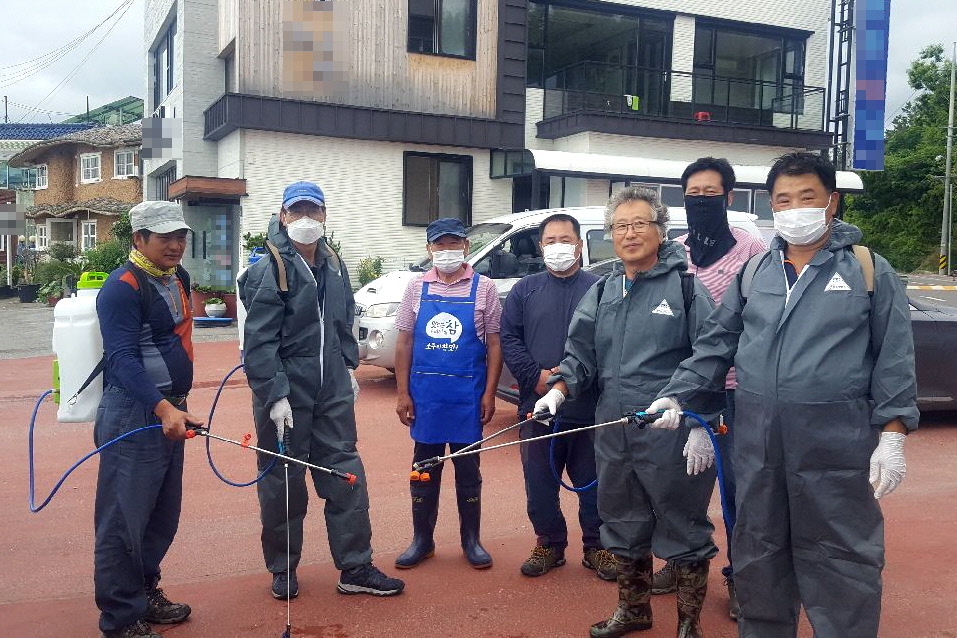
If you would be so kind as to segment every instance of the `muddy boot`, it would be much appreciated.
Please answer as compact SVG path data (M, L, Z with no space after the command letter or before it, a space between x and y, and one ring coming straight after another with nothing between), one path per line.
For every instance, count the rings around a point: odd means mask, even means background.
M491 567L493 559L482 546L479 539L480 533L481 503L481 484L472 486L456 486L457 503L460 520L460 528L461 542L466 557L473 568L480 569Z
M402 569L408 569L416 566L426 559L434 556L434 544L433 535L436 524L439 503L440 481L434 478L428 482L413 481L410 486L412 505L413 539L410 547L395 560L395 567Z
M589 634L594 638L616 638L632 632L646 630L652 628L652 611L650 602L652 577L652 559L650 554L637 560L617 556L617 579L619 594L618 606L610 618L592 625Z
M671 593L676 590L676 585L675 568L673 563L669 561L660 569L654 573L653 577L651 593L657 595Z
M699 619L707 591L708 576L710 560L703 560L698 562L682 565L675 565L677 596L678 625L677 638L703 638L703 633L701 629Z

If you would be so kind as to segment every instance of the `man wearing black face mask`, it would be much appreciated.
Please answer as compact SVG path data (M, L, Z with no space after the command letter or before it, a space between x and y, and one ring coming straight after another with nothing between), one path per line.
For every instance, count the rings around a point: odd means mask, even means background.
M729 226L727 211L732 202L736 176L730 164L725 158L704 157L698 159L687 167L681 176L689 233L675 240L685 245L689 264L688 270L700 279L716 302L720 300L731 281L751 256L765 251L766 247L762 239L746 231ZM735 375L733 367L726 377L726 408L723 415L724 423L728 428L727 434L718 438L721 457L724 462L724 484L729 507L734 508L735 486L731 456L733 445L733 432ZM659 594L675 591L676 583L672 565L668 564L655 574L652 593ZM737 619L738 610L731 561L722 571L729 591L729 613L732 619ZM728 530L728 546L730 546L730 530Z

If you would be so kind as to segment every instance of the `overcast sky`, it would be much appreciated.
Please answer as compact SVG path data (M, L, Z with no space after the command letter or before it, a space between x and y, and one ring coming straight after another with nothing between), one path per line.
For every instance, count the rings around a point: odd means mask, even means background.
M28 9L24 3L18 3L19 11L5 11L6 19L0 21L0 96L8 95L10 121L56 122L85 110L88 95L91 109L128 95L144 97L146 83L143 36L144 0L30 0ZM913 93L906 81L906 70L921 48L931 43L943 43L949 57L952 43L957 37L957 3L953 0L892 0L887 108L887 122ZM77 38L116 12L116 15L75 48L41 70L33 60L48 62L52 56L41 58ZM92 49L90 56L67 82L63 81Z

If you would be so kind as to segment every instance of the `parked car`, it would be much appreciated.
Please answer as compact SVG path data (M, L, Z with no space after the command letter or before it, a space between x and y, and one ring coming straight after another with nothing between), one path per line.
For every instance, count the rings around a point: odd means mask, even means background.
M542 271L545 266L539 249L538 226L546 217L559 212L573 215L579 221L584 242L583 265L587 266L614 257L614 251L604 225L604 206L529 211L497 217L469 228L470 253L467 260L477 272L493 279L500 295L505 295L521 277ZM361 363L394 369L396 333L395 315L407 284L418 273L431 268L431 261L427 257L407 270L393 271L365 285L355 293L356 307L355 327ZM685 209L668 207L671 217L669 236L673 238L687 232ZM729 222L760 236L760 232L754 222L756 216L746 213L729 211Z
M957 410L957 359L952 354L957 351L957 308L931 304L911 298L909 302L915 349L917 381L918 407L924 412L948 410ZM505 366L497 392L500 398L517 405L518 401L518 388L513 376ZM591 272L601 275L611 271L619 261L616 257L585 267Z

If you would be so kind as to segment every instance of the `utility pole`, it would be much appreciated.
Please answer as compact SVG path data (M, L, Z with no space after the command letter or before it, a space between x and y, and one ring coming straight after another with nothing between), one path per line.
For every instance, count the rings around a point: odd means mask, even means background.
M957 72L957 42L954 42L951 65L949 107L944 182L944 195L939 275L946 275L950 273L952 208L952 187L951 176L954 122L955 94L955 72Z
M8 96L4 95L4 123L8 123L8 113L7 106Z

